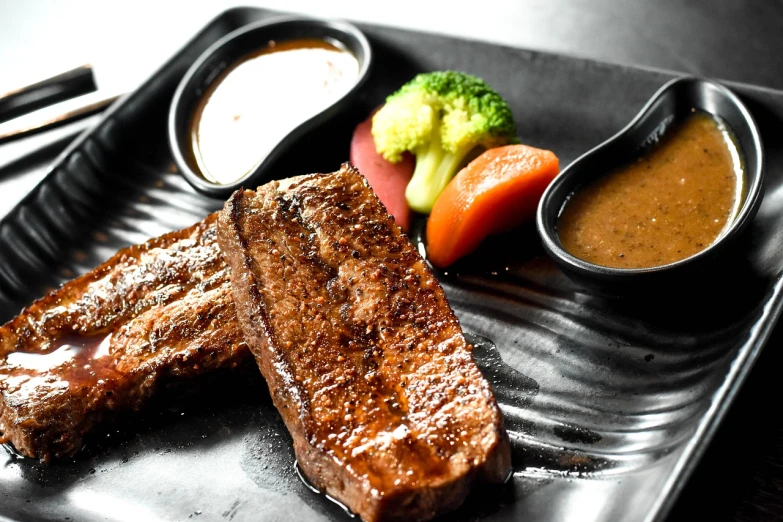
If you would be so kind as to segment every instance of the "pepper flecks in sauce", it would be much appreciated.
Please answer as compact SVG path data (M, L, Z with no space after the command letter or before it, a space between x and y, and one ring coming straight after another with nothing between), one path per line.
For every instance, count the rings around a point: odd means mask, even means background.
M574 194L564 207L558 222L558 234L563 247L574 256L597 265L619 268L647 268L665 265L687 258L707 248L721 235L737 214L741 200L744 176L740 152L724 123L705 113L695 112L677 126L667 131L660 142L634 162L613 172Z
M214 183L225 184L237 181L257 167L283 138L298 126L336 101L353 87L359 76L359 63L354 55L325 41L316 39L300 39L281 42L272 42L266 47L241 59L222 73L205 94L196 110L191 127L192 150L196 166L205 178Z

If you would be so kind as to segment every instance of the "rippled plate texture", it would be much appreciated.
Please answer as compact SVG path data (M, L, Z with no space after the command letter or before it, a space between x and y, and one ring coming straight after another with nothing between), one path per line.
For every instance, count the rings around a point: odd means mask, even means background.
M663 517L766 338L781 308L783 157L777 141L783 115L783 95L776 92L736 86L760 124L768 148L767 196L738 256L724 265L713 289L682 293L666 298L611 301L581 292L544 256L531 226L486 243L478 253L439 276L464 327L474 337L478 362L494 386L512 436L515 474L507 489L474 495L451 520L651 520ZM16 520L315 520L343 520L347 515L297 480L290 440L257 371L251 366L238 374L213 376L168 392L146 410L96 434L77 459L48 466L0 453L0 515ZM269 15L266 11L242 9L222 14L139 90L114 109L101 124L66 153L41 185L0 221L0 319L5 320L48 289L96 266L119 248L195 222L221 205L194 193L174 169L165 134L168 105L179 78L204 48L237 26ZM351 128L389 93L419 70L454 68L482 76L511 102L523 142L554 150L565 165L624 126L670 74L376 27L364 27L378 55L370 85L353 111L310 133L276 168L278 177L336 169L347 156Z

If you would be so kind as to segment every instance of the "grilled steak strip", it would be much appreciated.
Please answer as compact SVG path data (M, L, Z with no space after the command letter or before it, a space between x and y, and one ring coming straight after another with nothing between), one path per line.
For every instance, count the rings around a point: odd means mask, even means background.
M426 520L461 505L474 478L495 482L505 480L510 469L510 452L502 418L490 387L478 370L462 332L439 283L356 169L345 165L339 172L327 175L310 175L267 184L254 191L236 191L220 214L218 227L221 250L231 266L232 291L245 338L268 384L272 398L292 436L299 465L313 485L342 502L368 522L387 520Z
M22 454L46 461L71 456L82 447L84 436L107 415L124 410L137 410L164 381L184 380L219 367L231 367L250 357L241 332L230 293L229 268L221 257L216 240L216 214L193 226L120 251L104 264L43 297L0 328L0 434Z

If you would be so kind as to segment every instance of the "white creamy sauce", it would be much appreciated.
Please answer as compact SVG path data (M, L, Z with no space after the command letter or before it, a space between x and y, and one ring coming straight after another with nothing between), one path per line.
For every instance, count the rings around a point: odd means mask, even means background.
M203 176L214 183L225 184L235 182L253 170L289 132L336 101L352 88L358 78L359 62L350 52L323 47L304 47L275 50L247 59L228 72L207 97L192 127L195 159Z

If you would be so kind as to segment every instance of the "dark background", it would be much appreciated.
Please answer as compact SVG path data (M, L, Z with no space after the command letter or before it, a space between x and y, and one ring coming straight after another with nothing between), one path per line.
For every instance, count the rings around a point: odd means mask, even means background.
M783 90L783 2L778 0L738 1L675 0L591 1L584 0L460 2L397 1L393 2L281 1L247 2L267 7L445 33L533 49L558 52L612 62L672 70ZM15 2L0 0L0 93L82 63L94 63L102 94L131 90L211 18L233 3L220 1L201 4L180 2ZM774 414L783 359L777 350L783 337L783 328L777 329L671 514L670 520L783 520L783 421ZM0 148L0 215L4 214L42 175L40 169L10 176L1 167L42 142L34 140Z

